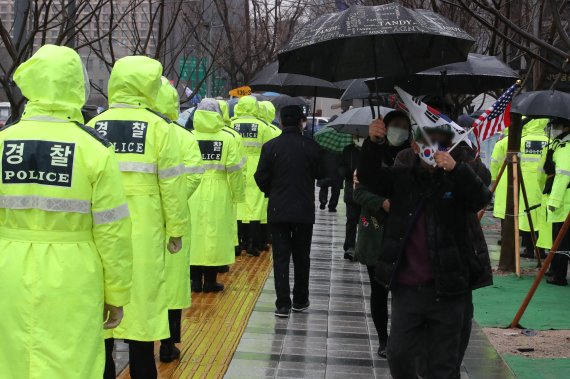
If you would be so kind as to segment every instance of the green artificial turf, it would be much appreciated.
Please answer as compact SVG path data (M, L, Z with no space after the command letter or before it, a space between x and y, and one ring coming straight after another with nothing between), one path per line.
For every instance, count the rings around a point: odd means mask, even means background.
M544 358L532 359L514 355L504 355L504 359L518 379L553 379L570 378L570 359L566 358L558 358L552 359Z

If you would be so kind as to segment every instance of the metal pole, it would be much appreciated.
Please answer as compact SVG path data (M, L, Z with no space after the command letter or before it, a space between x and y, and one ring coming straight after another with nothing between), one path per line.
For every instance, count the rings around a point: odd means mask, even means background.
M570 212L567 216L565 221L553 244L551 249L541 269L537 275L533 283L522 304L510 325L510 328L516 328L520 327L519 323L535 293L545 273L549 267L553 259L555 253L556 253L570 226Z
M315 120L316 104L317 92L317 88L315 85L314 89L314 93L313 108L313 115L312 126L312 130L311 134L314 138Z
M524 203L525 205L525 211L529 225L534 251L537 261L538 267L540 268L542 264L541 261L540 252L537 246L537 240L532 218L530 212L530 207L522 173L522 169L520 165L518 165L518 171L520 179L520 185Z

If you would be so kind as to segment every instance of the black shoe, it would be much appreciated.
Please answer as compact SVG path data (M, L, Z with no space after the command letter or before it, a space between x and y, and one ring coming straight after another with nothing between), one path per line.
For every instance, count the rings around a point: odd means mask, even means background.
M203 291L203 288L202 283L198 283L197 281L193 280L192 279L191 291L194 292L199 293Z
M554 273L552 271L548 270L545 274L546 277L550 277L554 276Z
M532 253L528 251L525 248L525 250L521 256L522 258L526 258L531 259L535 258L534 253Z
M319 207L321 210L327 209L326 208L326 203L321 203Z
M381 343L380 345L377 353L380 358L386 359L387 357L386 347L386 343Z
M204 283L203 290L203 292L207 293L214 292L219 292L224 290L224 285L220 283Z
M159 357L160 361L165 363L169 363L180 358L181 353L179 349L173 344L161 344L160 348Z
M236 247L235 250L235 256L237 257L241 256L242 252L242 249L240 247Z
M331 213L336 213L337 212L336 208L329 208L329 210L327 210Z
M346 259L350 261L354 261L354 254L353 250L348 250L344 252L344 259Z
M274 313L276 317L283 318L289 318L290 313L290 309L286 307L282 307L277 309L276 309Z
M229 265L223 265L225 266L220 266L218 269L218 273L227 273L231 270L229 270Z
M568 286L568 282L567 279L561 279L553 277L551 278L549 278L546 280L548 284L550 284L560 286Z
M292 311L297 313L302 312L308 309L310 305L310 303L308 300L306 303L302 304L297 304L293 303L292 310Z
M248 256L253 257L259 257L260 255L260 251L256 249L257 250L249 251L248 252Z

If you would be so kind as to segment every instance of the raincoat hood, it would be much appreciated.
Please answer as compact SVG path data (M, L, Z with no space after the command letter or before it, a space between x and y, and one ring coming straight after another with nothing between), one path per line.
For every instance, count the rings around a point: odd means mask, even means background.
M229 127L231 125L231 121L229 113L229 107L226 101L222 100L218 100L218 102L222 115L225 126Z
M155 106L154 110L166 116L171 120L177 120L179 116L179 97L177 92L168 79L162 76L161 82L161 86L155 101Z
M118 103L126 104L143 108L149 108L154 109L155 100L161 86L161 77L163 69L161 63L155 60L145 56L127 56L117 61L114 66L111 73L108 86L109 102L111 106Z
M225 126L222 117L218 112L201 110L196 110L194 113L194 126L195 130L199 132L210 133L214 133L219 131Z
M545 128L546 128L549 121L549 119L545 119L543 118L541 119L535 119L531 120L523 126L522 135L526 135L530 134L537 135L546 135L545 132Z
M238 102L235 106L234 111L235 117L243 117L245 116L258 117L259 113L259 106L256 98L252 96L246 96L241 98L240 98Z
M262 116L262 120L266 121L266 122L271 124L274 120L276 115L276 111L275 107L272 102L268 101L262 101L261 103L260 101L260 106L264 111Z
M84 120L80 110L86 101L85 77L82 62L78 53L67 47L51 45L44 45L29 59L18 67L14 74L14 80L20 89L24 97L28 100L22 118L25 119L34 116L48 116L83 123Z

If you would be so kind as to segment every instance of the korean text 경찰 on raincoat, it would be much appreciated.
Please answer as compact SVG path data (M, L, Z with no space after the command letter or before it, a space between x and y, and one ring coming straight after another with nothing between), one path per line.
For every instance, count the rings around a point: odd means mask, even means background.
M189 254L190 250L189 229L187 228L182 245L182 250L176 254L171 254L165 250L165 262L166 296L169 309L184 309L191 305L189 266ZM188 205L189 199L200 183L203 172L201 165L201 157L198 145L193 132L185 129L173 121L170 126L174 129L180 145L180 161L183 166L183 178L181 182L182 187L180 192L183 204ZM176 89L172 86L167 78L163 77L161 86L155 104L155 110L172 120L177 120L179 112L179 98ZM189 212L186 206L185 211L189 219Z
M189 205L191 217L191 239L190 264L194 266L221 266L235 263L235 239L233 235L235 229L234 204L242 202L244 197L244 177L241 171L244 163L240 154L239 142L234 134L224 129L223 117L218 113L213 111L197 110L194 117L195 135L200 147L204 172L201 183L195 193L191 197Z
M276 136L276 132L263 121L259 119L260 110L257 100L252 96L245 96L240 99L234 108L235 116L232 121L231 125L234 130L241 134L247 157L245 200L243 204L238 204L237 211L237 219L244 222L265 220L267 216L266 202L263 194L257 186L253 177L258 165L262 145Z
M24 378L53 379L102 378L104 365L103 322L103 305L124 306L130 301L132 266L131 223L115 155L109 144L91 130L79 123L83 121L80 110L85 101L83 70L79 54L66 47L45 45L17 69L13 78L28 101L21 121L0 131L0 148L2 152L2 182L0 186L0 308L2 312L2 326L0 330L0 378Z
M109 82L109 99L110 109L91 120L89 124L106 137L114 145L132 218L133 254L133 283L130 302L126 307L123 321L119 327L113 331L113 337L138 341L153 341L163 339L169 336L164 270L165 260L165 238L170 237L182 237L187 231L186 207L180 195L182 166L180 162L180 149L175 130L164 118L150 111L155 105L155 100L161 85L162 66L158 61L142 56L130 56L118 60L113 68Z

